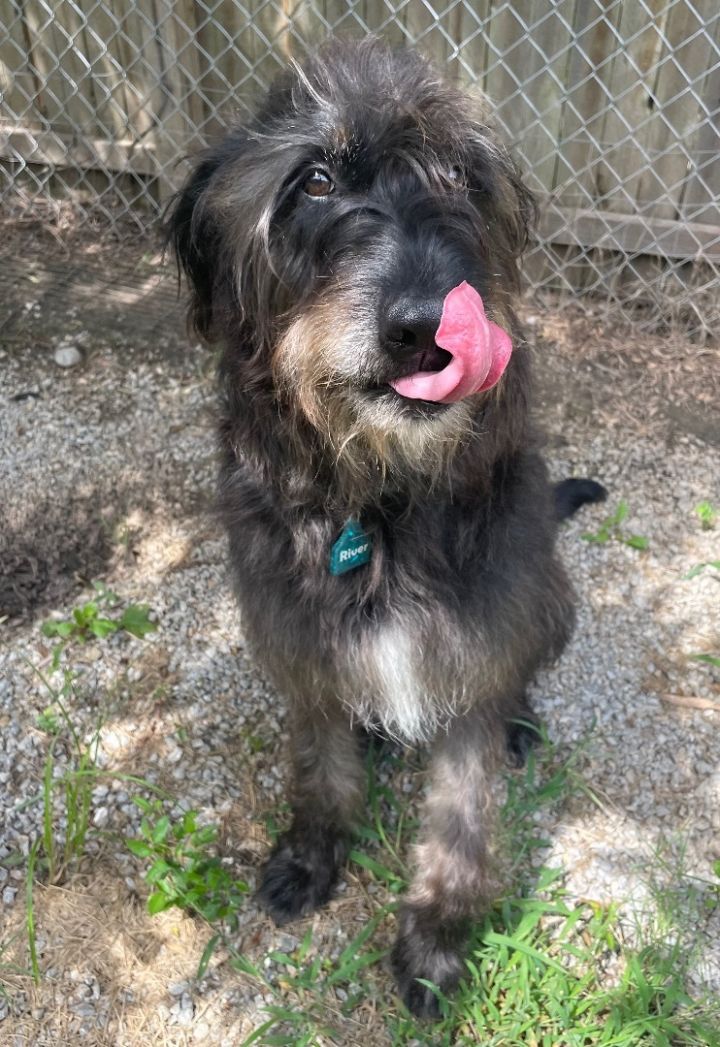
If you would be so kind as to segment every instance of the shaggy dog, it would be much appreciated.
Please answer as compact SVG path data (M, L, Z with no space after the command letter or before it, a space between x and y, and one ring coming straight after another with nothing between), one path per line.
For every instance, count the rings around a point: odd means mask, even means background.
M401 911L393 964L401 996L419 1015L436 1013L436 997L418 978L450 990L461 976L467 924L489 888L488 835L491 776L506 742L520 755L528 739L510 721L532 718L524 693L537 668L560 654L573 628L573 593L554 551L557 520L604 491L588 480L551 487L529 418L529 353L513 309L518 291L518 261L533 213L532 199L479 102L448 83L416 52L392 52L376 40L330 44L302 67L294 66L274 83L251 123L236 127L202 158L171 209L169 234L192 289L191 319L200 335L222 346L221 498L245 632L259 663L292 705L293 818L264 867L259 898L278 923L306 914L329 899L364 798L363 732L369 728L409 743L432 743L431 779L415 874ZM446 399L407 393L442 374L456 357L435 339L452 289L472 297L476 330L514 350L492 387ZM450 317L462 322L464 304Z

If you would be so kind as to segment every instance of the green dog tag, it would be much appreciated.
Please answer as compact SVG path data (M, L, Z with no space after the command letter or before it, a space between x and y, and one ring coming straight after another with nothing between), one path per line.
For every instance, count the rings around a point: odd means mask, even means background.
M365 564L370 560L372 552L372 540L363 530L358 521L350 520L345 526L339 538L332 546L330 558L330 573L336 577Z

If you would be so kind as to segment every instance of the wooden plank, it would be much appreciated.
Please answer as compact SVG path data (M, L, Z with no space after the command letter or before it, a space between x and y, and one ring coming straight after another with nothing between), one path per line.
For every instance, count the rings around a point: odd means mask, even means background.
M93 134L95 102L88 74L88 64L84 54L84 23L77 10L64 0L54 3L49 0L23 0L23 8L30 41L32 59L37 69L39 84L38 101L45 116L52 126L64 131L78 129L83 133Z
M358 6L359 14L371 32L381 35L383 39L391 45L396 47L401 46L407 41L407 37L402 28L400 21L394 16L393 9L383 0L363 0ZM331 0L331 5L337 8L337 0Z
M262 32L260 26L255 27L255 20L259 7L258 0L248 3L241 9L231 0L221 0L213 9L213 17L198 22L197 37L199 46L210 57L204 60L203 74L200 81L200 88L208 103L207 133L210 138L216 135L239 114L241 118L251 110L262 89L282 66L282 61L274 61L274 67L259 84L254 74L254 67L267 53L267 46L258 39L258 31ZM267 5L272 9L265 19L274 17L272 5Z
M78 7L82 10L87 21L84 42L95 106L95 128L90 137L102 140L118 136L122 138L127 134L128 118L128 98L126 90L126 74L124 64L128 55L119 53L117 45L118 33L121 20L115 13L118 0L105 0L100 5L94 0L75 0Z
M555 208L543 211L539 224L539 238L550 243L605 250L620 251L629 255L656 255L660 258L720 262L720 225L680 221L654 217L642 217L616 212Z
M27 163L66 168L75 166L82 170L92 169L100 163L106 170L157 176L159 168L158 158L154 154L152 144L148 143L138 149L134 140L127 137L123 140L110 141L106 139L80 138L72 134L29 127L19 127L9 123L0 123L0 157L7 160L23 159Z
M720 114L720 66L709 72L702 87L702 97L709 114L698 129L691 144L693 164L680 201L680 213L684 218L720 225ZM720 45L720 19L715 21L715 40Z
M24 34L26 38L28 62L34 74L36 90L31 109L25 114L28 119L36 118L50 123L57 119L58 107L47 90L53 64L53 50L52 39L47 39L50 18L46 9L31 0L22 0Z
M706 72L718 59L710 37L700 31L704 25L709 31L713 23L717 34L720 17L716 0L694 0L693 6L681 2L669 8L663 17L662 31L664 40L661 58L656 69L651 98L652 108L647 127L647 146L653 164L641 177L636 194L637 201L653 214L668 218L677 217L679 204L692 160L698 129L702 123L703 109L699 98Z
M54 29L59 42L56 56L60 72L66 81L65 102L65 115L74 128L80 130L81 134L93 135L97 127L97 102L87 54L88 44L85 19L77 5L66 0L58 0L52 5L54 16Z
M720 262L720 226L694 222L690 223L653 217L644 218L620 213L554 207L543 209L537 237L545 243L583 249L618 251L631 255L656 255L663 258ZM15 159L20 156L28 163L64 167L94 168L100 155L104 167L109 170L144 175L157 175L157 159L147 145L139 153L131 140L120 141L94 140L80 143L72 137L36 130L19 130L7 124L0 126L0 158Z
M468 12L465 3L449 4L444 11L436 10L432 6L411 0L405 6L395 5L398 12L395 19L384 27L382 35L393 43L415 47L433 62L450 77L475 84L484 76L486 41L480 37L478 20L488 22L493 0L477 0L473 5L473 13Z
M566 92L561 114L556 167L550 211L557 207L556 222L564 221L562 208L590 208L602 192L599 183L606 147L604 132L607 110L612 104L610 83L619 48L619 25L623 8L622 0L577 0L572 17L574 43L571 49L565 78ZM557 245L555 256L563 282L577 290L596 286L600 277L598 271L608 267L617 267L617 256L572 246L562 247Z
M461 3L451 10L446 19L449 31L455 46L448 58L446 72L453 78L479 92L485 92L487 88L488 50L487 34L492 12L492 0L476 0L471 7L465 3Z
M245 5L250 15L248 20L236 8L233 17L233 24L237 27L234 34L234 50L230 57L232 63L226 75L232 85L235 81L233 74L233 66L240 55L250 65L240 81L244 92L256 97L266 89L280 70L284 68L291 56L302 57L305 51L304 41L311 41L314 31L317 42L325 35L324 27L303 0L278 0L274 3L267 3L262 0L253 0ZM310 29L309 20L314 19L314 30ZM231 0L229 6L235 8Z
M201 90L200 86L208 60L202 53L198 45L198 25L207 14L204 8L193 0L177 0L174 6L174 44L184 79L185 96L182 105L191 133L190 150L195 151L207 142L207 122L211 112L211 106Z
M197 51L194 42L194 16L193 5L184 0L155 0L154 9L156 16L155 42L162 72L162 86L165 93L167 105L155 129L156 151L164 161L159 183L161 201L179 188L185 174L177 167L177 161L189 153L197 151L204 143L205 112L196 88L199 71Z
M172 163L186 152L189 136L187 123L180 109L182 87L171 49L162 31L172 13L171 0L136 0L133 4L113 4L111 8L119 29L114 41L113 57L123 71L125 88L126 137L132 140L137 151L156 158L155 174L159 177L164 193L171 191L181 176Z
M38 85L29 58L27 28L24 23L22 9L19 0L11 0L5 20L4 33L0 35L0 100L5 111L21 118L33 111Z
M158 67L158 50L155 43L155 12L152 0L138 0L131 5L121 3L113 7L119 16L120 34L117 39L119 63L125 75L127 128L131 135L139 144L148 145L155 151L155 128L164 115L169 101L163 87L163 69Z
M603 154L599 164L597 181L603 209L631 213L636 210L641 180L648 166L647 155L651 138L652 89L663 44L659 28L666 14L667 0L643 0L643 4L623 3L619 29L623 43L617 47L608 83L611 102L607 107L600 137Z
M447 17L436 20L434 10L423 3L411 3L404 6L399 13L398 17L405 29L407 42L421 51L441 68L445 67L454 49L446 23Z
M566 94L561 114L557 161L553 187L555 198L562 207L584 207L598 195L597 170L602 154L601 138L605 109L609 102L606 86L610 74L613 52L618 45L613 30L620 16L621 6L616 0L598 0L588 3L577 0L572 21L575 42L570 53L565 79Z
M563 84L569 59L571 35L570 30L574 0L559 0L550 9L531 0L516 0L510 5L503 3L490 22L488 36L488 73L485 88L495 104L496 117L521 156L530 187L536 192L549 191L553 186L562 109Z

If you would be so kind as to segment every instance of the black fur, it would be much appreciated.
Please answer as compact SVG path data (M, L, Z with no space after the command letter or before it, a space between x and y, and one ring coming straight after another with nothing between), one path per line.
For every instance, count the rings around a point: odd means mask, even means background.
M582 478L568 478L556 484L554 489L555 497L556 516L559 522L572 516L583 505L606 501L607 491L602 485L593 480Z
M265 865L258 897L275 922L280 925L311 912L329 900L348 850L348 837L331 827L314 824L309 825L298 822L291 832L282 836Z
M391 963L400 994L409 1010L419 1017L436 1018L441 1015L437 993L430 987L418 980L417 971L423 971L423 980L430 982L443 993L452 992L464 971L462 954L468 935L467 920L451 922L428 920L424 908L408 906L401 913L399 932L391 956Z
M523 703L516 713L514 718L506 723L506 743L508 758L511 765L517 768L524 766L531 750L540 738L540 721L525 698Z
M392 52L372 39L360 44L336 43L277 81L251 123L233 129L200 163L169 213L169 236L192 289L191 319L199 333L222 345L221 501L246 637L293 711L293 822L265 866L259 897L278 922L306 913L329 897L362 804L364 767L357 724L413 742L433 742L433 760L425 826L392 960L400 991L408 1006L421 1015L435 1011L434 997L417 982L425 977L449 992L462 972L462 947L469 921L487 889L490 779L506 743L517 761L527 752L534 717L521 695L538 668L560 654L573 628L573 592L554 550L558 518L603 495L600 486L579 480L551 487L530 418L529 354L514 310L520 258L534 206L516 167L494 132L486 107L446 82L415 52ZM504 376L492 390L448 406L411 401L396 394L388 383L419 368L422 354L438 358L432 334L444 296L465 279L481 293L489 316L510 332L515 348ZM329 572L329 552L349 518L357 518L374 546L369 564L338 578Z

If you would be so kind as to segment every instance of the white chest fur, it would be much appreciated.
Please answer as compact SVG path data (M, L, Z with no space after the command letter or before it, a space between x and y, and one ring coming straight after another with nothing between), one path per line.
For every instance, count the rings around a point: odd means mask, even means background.
M456 711L465 688L455 672L438 673L438 661L442 661L442 652L428 650L419 629L414 629L411 623L390 620L377 630L365 635L353 654L350 685L351 691L346 698L358 718L367 726L380 726L384 732L403 741L418 742L429 739ZM445 678L449 686L438 688L437 676ZM436 671L428 673L428 662L432 663Z

